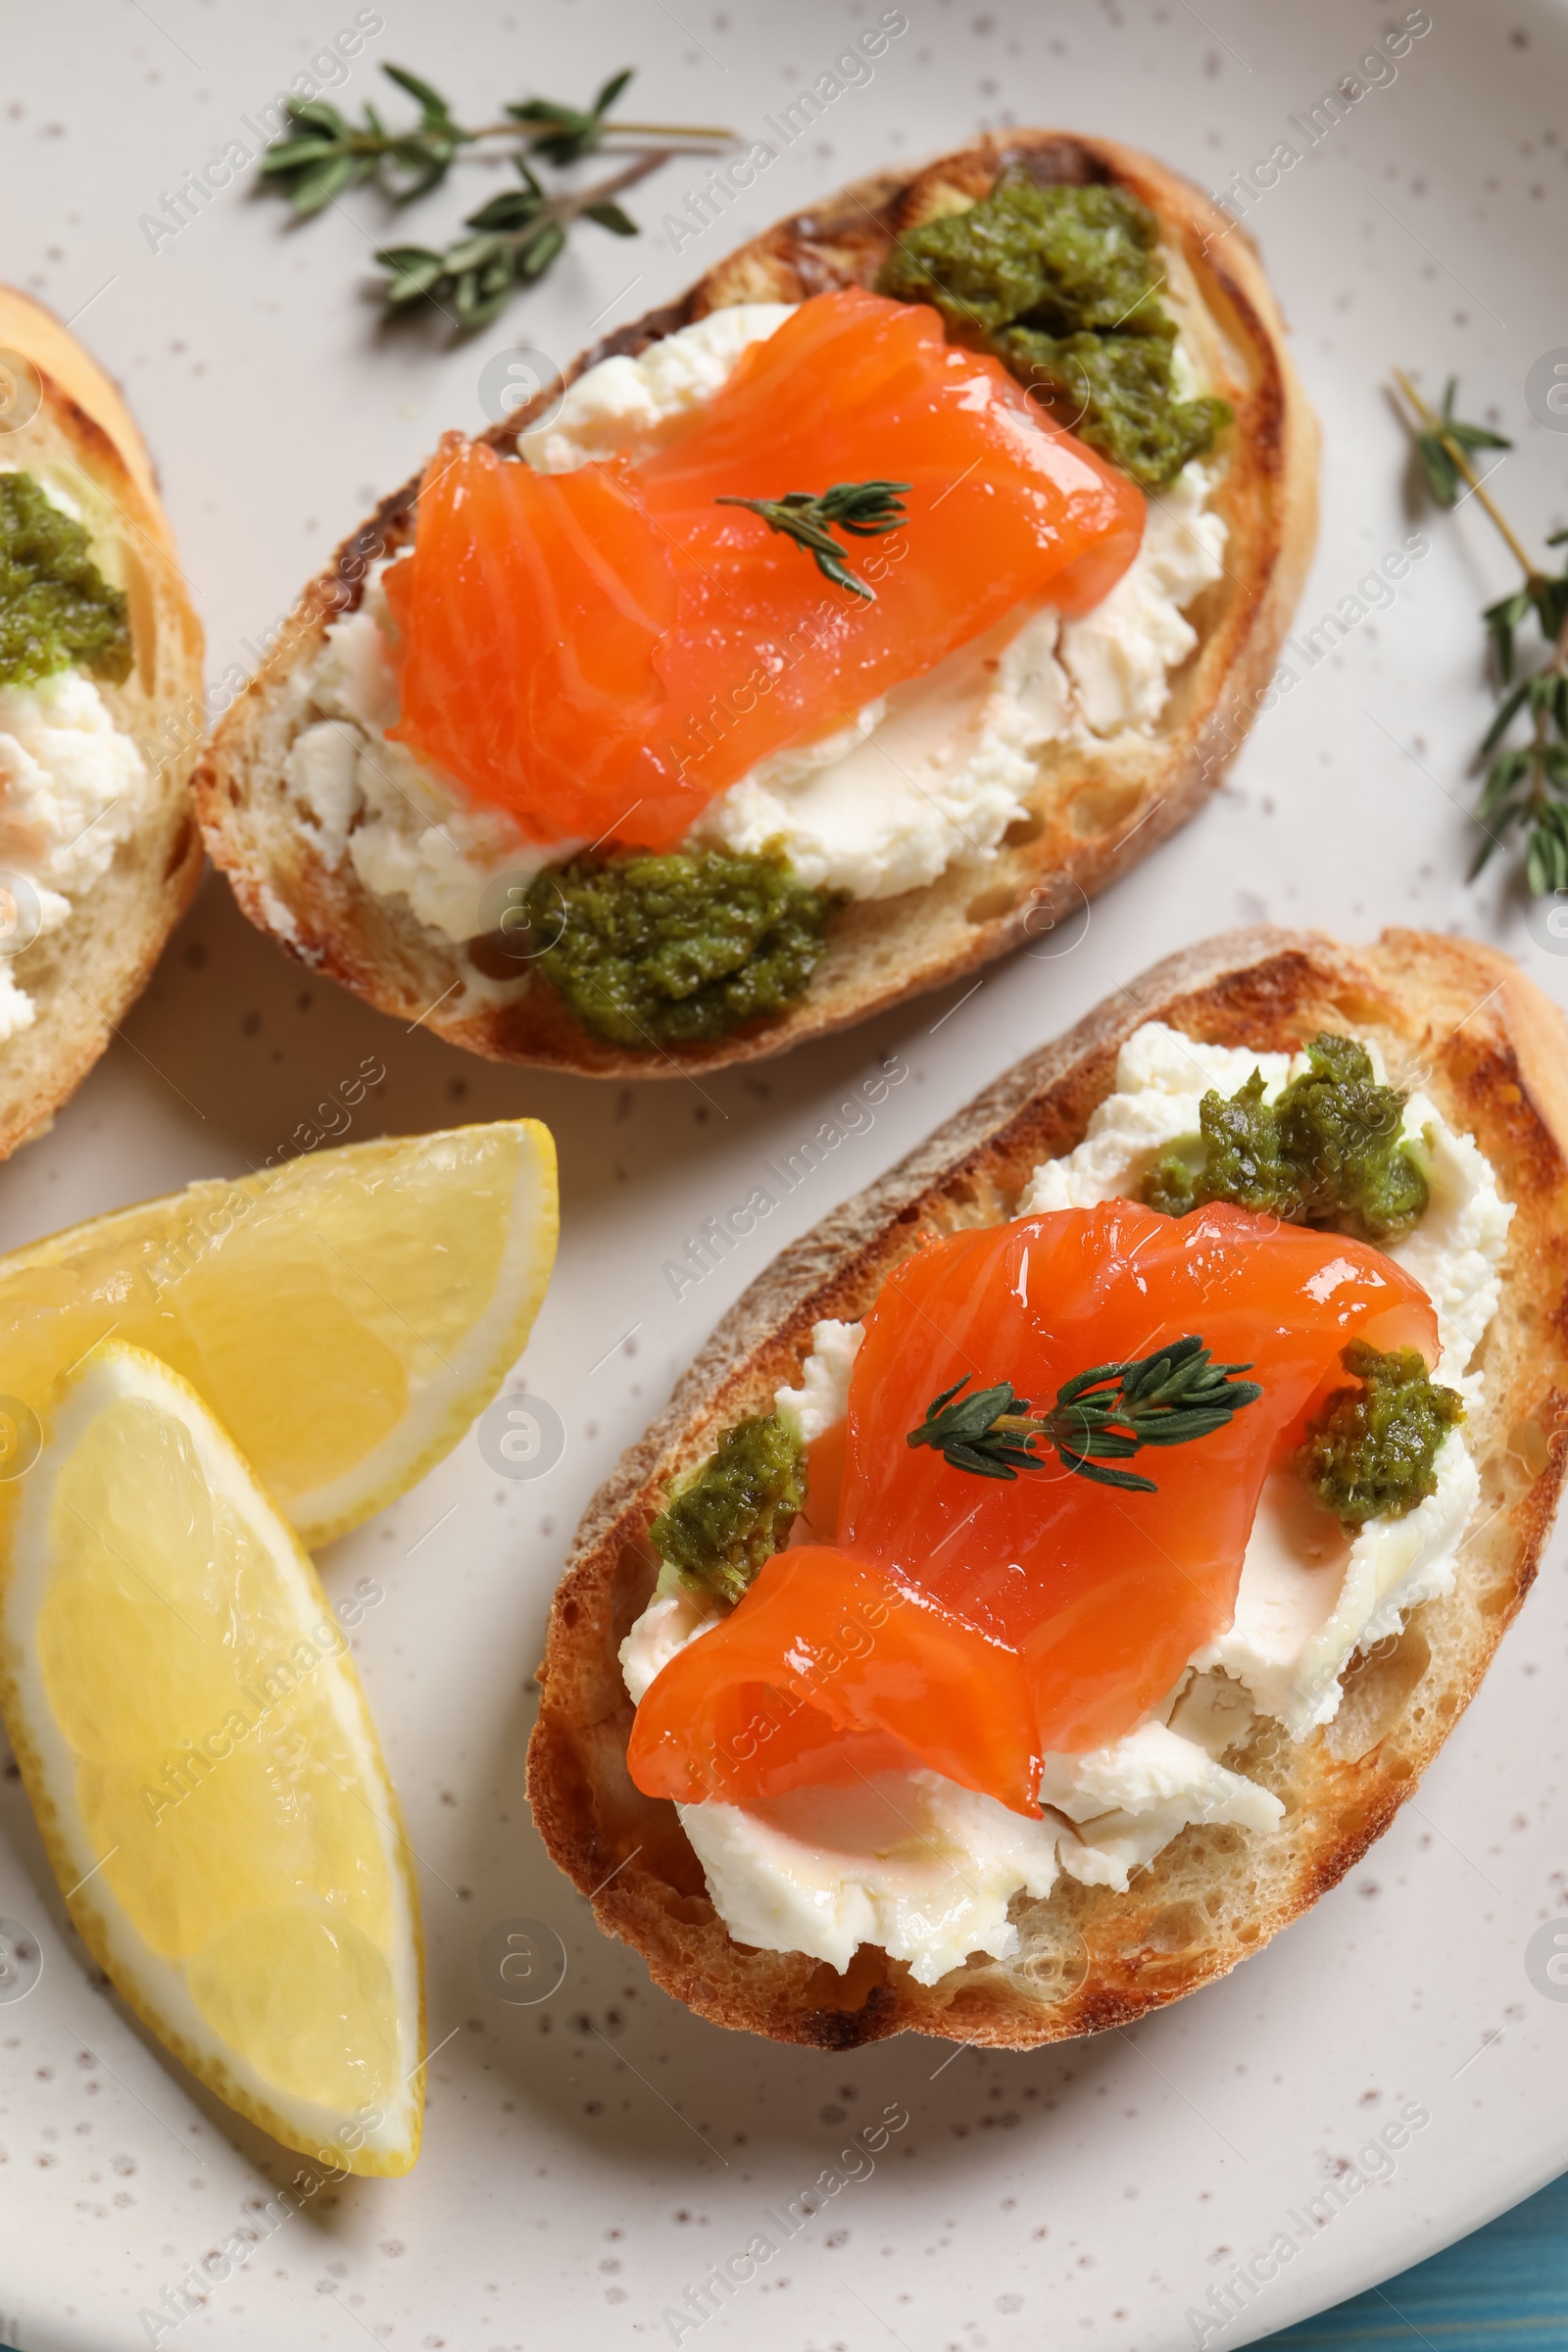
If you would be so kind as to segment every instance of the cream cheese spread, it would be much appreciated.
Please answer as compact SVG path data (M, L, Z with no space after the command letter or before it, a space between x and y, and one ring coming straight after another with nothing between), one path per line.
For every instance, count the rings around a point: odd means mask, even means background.
M1004 1960L1018 1947L1012 1898L1048 1894L1059 1874L1118 1891L1190 1823L1227 1823L1266 1832L1282 1818L1279 1799L1221 1761L1266 1714L1297 1740L1334 1719L1350 1660L1395 1631L1419 1602L1449 1592L1480 1482L1461 1428L1451 1430L1437 1458L1437 1491L1403 1518L1370 1521L1351 1541L1288 1472L1266 1483L1247 1551L1232 1627L1196 1655L1176 1689L1150 1719L1103 1750L1045 1759L1038 1823L929 1772L885 1776L856 1792L809 1788L746 1808L711 1801L679 1808L716 1907L737 1939L763 1948L805 1951L842 1970L859 1941L875 1941L929 1984L977 1951ZM1260 1066L1274 1095L1306 1060L1196 1043L1163 1024L1146 1023L1122 1045L1114 1086L1074 1152L1037 1167L1018 1204L1018 1215L1091 1204L1134 1192L1161 1151L1197 1129L1202 1092L1233 1093ZM1423 1284L1439 1312L1442 1378L1479 1406L1484 1375L1471 1361L1496 1306L1511 1208L1499 1199L1491 1167L1470 1138L1452 1132L1428 1097L1409 1096L1403 1121L1428 1176L1430 1202L1415 1230L1390 1252ZM797 1387L780 1388L774 1402L807 1443L844 1416L860 1326L819 1321ZM622 1669L635 1704L674 1651L721 1621L720 1610L681 1590L658 1592L621 1646Z
M864 899L884 899L935 881L956 858L991 857L1010 825L1026 815L1040 752L1052 742L1097 743L1153 727L1168 697L1170 674L1198 644L1185 611L1222 572L1227 527L1210 506L1215 475L1195 462L1166 493L1149 500L1144 543L1128 571L1097 609L1065 622L1053 609L1024 608L922 676L855 713L824 737L768 758L705 808L692 838L745 852L778 842L803 880ZM327 647L306 680L285 780L330 867L348 858L368 890L406 900L419 920L459 943L474 936L487 889L501 874L514 881L585 845L532 843L504 811L477 807L383 736L397 714L396 683L384 630L385 609L372 585L360 612L329 628ZM606 359L568 387L553 419L519 441L522 456L542 471L563 472L622 451L650 448L720 388L745 349L776 331L791 306L754 303L719 309L631 357Z
M0 686L0 874L7 913L0 954L13 953L60 927L107 871L119 845L133 833L143 813L149 776L138 747L129 735L117 728L95 681L79 671L65 668L31 685ZM0 959L0 1044L32 1025L37 1010L6 961Z
M775 1394L775 1408L791 1424L803 1445L808 1445L846 1416L851 1373L863 1334L863 1325L826 1318L812 1325L812 1349L804 1362L800 1388L782 1387Z
M360 611L328 628L325 648L311 672L305 692L316 720L295 737L288 756L285 778L323 861L335 871L346 857L366 888L379 897L403 897L418 920L459 944L496 925L484 899L493 882L514 882L585 846L578 840L541 846L525 838L509 814L462 796L384 733L399 716L397 682L384 626L387 609L377 581L370 582Z

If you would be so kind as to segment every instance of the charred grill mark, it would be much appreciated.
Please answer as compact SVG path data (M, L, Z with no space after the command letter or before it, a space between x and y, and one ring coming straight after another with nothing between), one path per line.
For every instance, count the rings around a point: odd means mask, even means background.
M997 150L994 178L1008 169L1019 169L1038 186L1110 184L1115 176L1107 161L1085 142L1067 135L1049 135L1035 139L1010 140Z
M808 2010L802 2022L804 2030L801 2037L821 2048L837 2051L851 2050L906 2029L900 2015L901 2003L893 1986L884 1982L871 1984L860 2007L849 2011L823 2007Z

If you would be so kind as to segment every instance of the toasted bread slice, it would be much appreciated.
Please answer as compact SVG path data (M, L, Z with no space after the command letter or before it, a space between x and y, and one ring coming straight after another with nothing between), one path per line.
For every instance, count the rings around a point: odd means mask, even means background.
M1560 1015L1501 954L1457 940L1398 930L1356 952L1315 934L1262 929L1217 938L1156 966L1056 1044L1018 1065L892 1172L785 1251L726 1316L662 1415L599 1491L583 1520L552 1615L527 1784L536 1822L553 1857L593 1902L600 1926L641 1950L656 1981L713 2022L835 2049L907 2031L1021 2047L1119 2025L1221 1976L1331 1888L1391 1822L1463 1710L1533 1579L1568 1460L1568 1038ZM1488 1396L1470 1430L1482 1490L1452 1593L1412 1610L1401 1634L1351 1664L1338 1720L1299 1742L1279 1740L1272 1726L1227 1762L1281 1796L1287 1811L1276 1832L1191 1826L1119 1894L1062 1879L1047 1900L1013 1899L1021 1946L1006 1963L976 1956L927 1988L877 1948L863 1944L844 1975L804 1955L742 1948L725 1932L671 1803L643 1796L624 1762L633 1714L617 1662L618 1645L650 1596L658 1564L646 1533L672 1477L710 1452L718 1433L795 1380L818 1317L858 1318L920 1235L1004 1219L1037 1162L1071 1150L1113 1084L1117 1049L1133 1028L1161 1019L1201 1040L1267 1050L1295 1048L1324 1026L1378 1039L1395 1081L1418 1079L1453 1127L1472 1133L1515 1207L1498 1312L1484 1344Z
M1064 917L1177 828L1206 797L1248 729L1286 630L1315 542L1317 430L1285 348L1282 319L1250 242L1190 184L1149 158L1112 143L1037 129L990 135L911 175L885 172L766 231L718 264L683 299L611 334L578 357L566 380L613 354L633 354L716 308L741 302L795 301L840 285L872 283L896 234L986 196L1003 169L1021 168L1045 182L1109 181L1129 188L1155 212L1173 268L1167 295L1209 383L1233 402L1238 419L1221 444L1228 464L1214 502L1229 526L1224 575L1189 612L1200 638L1152 736L1129 732L1094 752L1054 745L1043 758L1029 816L1014 825L995 858L963 857L933 884L888 901L858 901L837 916L807 995L781 1016L678 1052L631 1052L588 1036L540 974L506 1002L471 985L463 953L397 902L369 895L347 862L331 871L316 853L284 786L286 754L304 723L296 674L318 658L327 623L358 604L367 564L411 542L417 481L388 498L305 593L288 631L219 730L196 781L207 843L252 922L381 1008L492 1057L612 1077L670 1075L773 1054L955 979ZM536 402L486 438L509 448L539 411ZM516 972L477 946L479 968Z
M100 571L127 594L135 662L123 685L98 681L114 724L136 742L150 778L144 809L133 833L116 845L113 861L62 922L12 958L11 973L35 1005L35 1021L0 1046L0 1158L43 1129L104 1051L117 1024L145 985L169 933L190 900L201 871L202 852L188 782L204 734L203 637L158 497L151 461L120 391L58 319L24 294L0 287L0 468L38 472L67 492L81 513Z

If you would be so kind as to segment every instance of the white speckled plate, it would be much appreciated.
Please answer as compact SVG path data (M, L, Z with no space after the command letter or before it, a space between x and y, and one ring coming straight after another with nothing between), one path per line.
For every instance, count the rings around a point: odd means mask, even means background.
M472 1438L416 1493L324 1560L334 1597L371 1584L354 1639L422 1865L433 2055L425 2152L409 2180L355 2183L297 2212L177 2327L141 2319L294 2170L191 2085L87 1974L14 1777L0 1785L0 1912L37 1936L42 1980L0 2011L0 2338L28 2352L331 2347L746 2345L768 2351L1189 2345L1207 2289L1297 2223L1330 2178L1358 2184L1212 2342L1237 2345L1385 2277L1522 2196L1568 2162L1561 2091L1568 2009L1532 1987L1524 1948L1538 1924L1568 1907L1562 1877L1564 1552L1558 1544L1486 1689L1394 1832L1314 1914L1226 1983L1138 2029L1053 2053L986 2056L906 2039L841 2059L723 2035L658 1995L541 1855L520 1786L545 1609L576 1513L763 1254L878 1172L987 1079L1150 961L1204 931L1267 914L1360 935L1401 919L1498 939L1565 1000L1568 965L1535 944L1503 874L1469 889L1468 752L1487 721L1475 609L1509 579L1476 513L1414 521L1401 503L1401 439L1381 388L1393 364L1462 376L1465 412L1494 415L1520 441L1493 485L1529 535L1564 521L1567 440L1526 413L1530 364L1568 338L1561 303L1568 14L1540 0L1433 0L1433 24L1250 210L1327 432L1324 537L1302 614L1311 623L1417 526L1431 551L1258 727L1222 797L1101 904L1080 945L761 1068L688 1086L609 1089L491 1070L380 1018L283 960L210 884L119 1044L50 1135L0 1171L0 1243L269 1154L372 1052L390 1075L353 1133L532 1110L559 1136L565 1209L560 1270L523 1371L565 1429L562 1458L531 1482L496 1476ZM5 272L68 315L125 382L157 453L220 677L250 661L304 577L375 494L406 477L446 423L478 424L483 363L515 343L567 357L593 329L675 292L732 237L875 165L960 143L980 122L1050 121L1128 138L1218 187L1289 139L1386 26L1356 0L1292 8L1217 0L907 0L908 29L701 240L582 238L545 286L470 347L378 334L362 290L373 243L444 233L495 183L480 165L395 228L366 191L293 234L248 174L161 240L142 224L190 168L255 132L256 114L355 13L350 0L80 0L7 24ZM630 62L642 110L747 128L816 81L873 7L692 0L496 7L391 0L341 95L358 108L387 58L431 74L479 116L530 89L575 97ZM748 1245L676 1303L661 1268L704 1215L725 1208L892 1048L913 1074ZM565 1982L534 2006L510 2005L479 1972L484 1937L517 1916L545 1922L565 1947ZM831 2167L839 2187L700 2328L664 2316ZM1431 2118L1363 2188L1355 2152L1408 2102ZM631 200L651 231L696 180L675 168ZM890 2106L906 2124L845 2167L839 2152Z

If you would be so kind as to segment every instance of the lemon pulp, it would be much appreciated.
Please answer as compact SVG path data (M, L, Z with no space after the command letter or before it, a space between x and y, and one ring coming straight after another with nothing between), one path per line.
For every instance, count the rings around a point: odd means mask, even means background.
M558 1227L554 1144L537 1121L520 1120L322 1151L232 1184L214 1182L96 1220L0 1260L0 1424L43 1415L59 1374L106 1338L148 1349L182 1374L209 1403L307 1544L318 1547L400 1494L456 1443L521 1352L551 1274Z
M150 1356L113 1342L91 1353L54 1413L49 1440L11 1509L0 1695L50 1852L78 1927L117 1984L165 2041L220 2094L289 2144L374 2171L405 2170L418 2144L420 2037L416 1904L393 1796L346 1645L306 1555L192 1389Z

